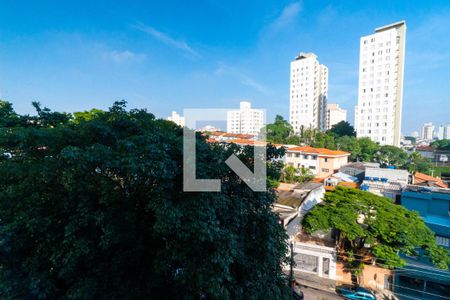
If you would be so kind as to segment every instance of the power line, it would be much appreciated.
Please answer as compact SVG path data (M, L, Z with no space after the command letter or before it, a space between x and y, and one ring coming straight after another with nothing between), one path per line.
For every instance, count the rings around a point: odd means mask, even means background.
M389 283L390 286L393 286L405 289L411 290L417 292L426 294L434 296L439 297L446 299L450 299L450 297L443 296L441 295L428 292L415 289L399 285Z
M425 271L418 270L412 269L406 269L402 267L400 267L395 269L395 272L405 271L412 272L416 272L423 273L435 276L439 276L447 278L448 277L450 277L450 273L448 274L437 274ZM364 260L356 258L352 258L355 260L365 262ZM352 269L347 269L350 270L358 270L358 268L354 268ZM348 258L347 256L342 256L336 255L339 257L343 257Z
M403 269L409 271L414 271L427 273L439 276L450 276L450 272L448 271L442 270L428 266L419 266L417 267L433 271L437 273L446 273L444 274L434 274L429 272L412 269L406 269L403 267L396 267L397 271L399 269ZM387 262L390 262L399 263L393 260L378 258L373 258L376 260L374 261L379 260ZM341 254L341 255L336 254L337 257L346 258L348 259L350 257ZM352 258L355 260L362 261L364 262L364 260L356 258ZM354 256L365 257L362 255L354 254Z

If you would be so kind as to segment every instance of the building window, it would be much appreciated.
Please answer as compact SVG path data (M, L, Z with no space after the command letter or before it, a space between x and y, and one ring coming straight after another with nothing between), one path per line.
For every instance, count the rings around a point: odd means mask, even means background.
M303 159L308 159L308 155L303 155Z
M328 162L328 158L324 158L324 162Z
M439 245L446 247L450 247L450 238L445 237L437 235L436 234L435 240L436 238L436 243Z
M324 276L327 277L329 276L330 264L330 259L328 258L323 258L323 262L322 267L323 267L322 271Z
M328 173L329 171L330 170L326 168L322 168L321 171L325 173Z
M317 168L314 166L309 166L309 169L314 170Z
M299 254L301 253L294 255L294 260L296 264L296 268L303 270L303 271L317 273L318 269L318 257L310 255L304 254Z
M317 156L315 155L313 155L311 156L312 160L316 160L317 158Z

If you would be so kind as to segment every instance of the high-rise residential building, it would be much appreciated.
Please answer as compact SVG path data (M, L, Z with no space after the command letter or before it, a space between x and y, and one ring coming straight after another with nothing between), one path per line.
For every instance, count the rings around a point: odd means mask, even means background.
M450 124L447 124L439 126L438 132L437 136L439 140L444 139L450 139Z
M321 130L326 130L326 108L328 92L328 68L320 63L314 53L302 53L291 62L290 77L290 123L296 133L300 132L304 128L315 128Z
M444 126L442 125L440 126L439 127L437 132L437 136L438 140L440 140L444 139Z
M406 25L405 20L375 29L375 33L370 35L361 37L360 42L360 54L358 100L358 104L355 110L355 124L358 137L368 137L374 141L384 145L400 146L401 132L403 89Z
M326 117L326 130L330 130L332 126L342 121L347 121L347 110L343 109L339 107L339 104L327 104Z
M443 125L444 129L443 139L450 139L450 124L445 124L447 125Z
M429 123L425 123L422 128L422 134L421 138L425 140L433 140L434 132L434 127L431 122Z
M184 117L183 117L176 112L177 111L172 111L172 112L171 116L167 117L167 120L171 121L177 124L178 125L183 127L185 124L185 122Z
M249 134L258 135L261 129L264 125L264 111L261 109L255 109L251 108L251 103L246 101L240 101L240 110L231 110L227 112L227 132L230 133L245 134Z

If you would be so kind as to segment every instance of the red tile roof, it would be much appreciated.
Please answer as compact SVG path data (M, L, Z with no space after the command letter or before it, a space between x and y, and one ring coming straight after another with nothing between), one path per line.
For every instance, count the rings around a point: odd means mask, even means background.
M423 173L417 172L414 175L414 184L418 184L431 183L435 185L436 186L443 188L448 188L448 185L443 182L440 178L433 177Z
M290 148L287 150L288 152L293 151L299 152L310 153L321 155L336 156L350 155L350 153L344 151L338 150L332 150L324 148L316 148L308 146L299 146L301 147L296 147Z
M264 145L268 144L266 142L250 140L246 139L236 139L232 140L229 140L230 143L233 143L241 145Z
M431 146L419 146L415 149L418 151L427 151L434 152L435 150L435 148Z

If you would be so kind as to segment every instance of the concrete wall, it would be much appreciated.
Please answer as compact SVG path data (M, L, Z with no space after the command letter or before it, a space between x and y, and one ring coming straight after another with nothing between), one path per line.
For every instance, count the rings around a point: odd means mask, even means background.
M317 177L322 178L323 178L327 177L331 175L340 168L345 165L348 164L348 156L333 157L329 157L321 156L318 160L318 166Z
M393 274L391 270L378 267L379 266L365 265L365 266L361 275L359 278L360 282L359 283L361 286L375 290L381 291L390 288L389 279ZM336 281L342 284L352 284L351 273L346 271L342 263L338 262L336 265Z
M336 253L335 248L323 246L308 243L294 242L294 261L297 254L304 254L316 257L318 262L317 268L317 272L313 273L314 272L306 272L309 273L314 274L320 277L332 279L336 279ZM324 259L329 259L329 274L327 275L323 273L323 265ZM294 267L294 271L303 272L305 271L297 267Z

